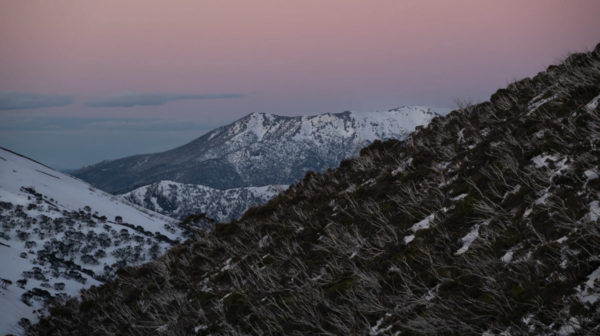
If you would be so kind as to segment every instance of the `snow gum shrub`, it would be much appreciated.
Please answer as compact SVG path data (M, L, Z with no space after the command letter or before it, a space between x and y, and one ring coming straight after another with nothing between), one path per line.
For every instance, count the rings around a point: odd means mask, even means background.
M555 227L554 222L550 215L547 211L539 211L531 214L531 223L535 230L544 236L549 238L553 236L553 232ZM556 239L561 237L555 237Z
M333 298L340 296L343 292L351 288L354 283L355 283L356 279L355 277L350 275L346 275L339 279L330 283L323 285L323 289L328 297Z
M348 169L352 167L352 159L345 159L340 162L340 167L346 169Z
M526 201L525 197L531 194L532 190L529 186L525 185L521 185L518 191L513 193L508 193L504 199L501 204L505 208L516 208L522 204Z
M513 225L508 227L505 231L494 240L492 247L496 257L499 258L501 257L511 248L518 245L522 241L523 237L522 232L523 228L517 225Z
M26 318L21 318L18 323L19 326L25 330L28 330L30 328L31 324L30 320Z
M265 217L273 213L274 211L278 206L281 200L276 197L270 201L266 204L261 206L254 206L250 208L245 212L240 220L244 220L246 218L257 216L263 216Z
M360 150L360 156L368 156L370 152L381 150L383 150L385 146L384 147L384 143L380 140L375 140L368 146Z
M0 288L4 289L8 289L6 288L13 283L11 280L7 279L0 278Z
M568 185L562 185L555 189L555 194L558 199L560 199L567 210L567 214L572 218L582 218L589 210L588 205L582 198L578 197L575 191L571 189ZM576 176L571 179L575 180Z
M152 279L152 281L147 284L144 291L150 293L150 294L159 292L161 288L162 288L166 281L166 279L160 276L156 276L156 277Z
M131 307L134 307L141 297L142 296L142 292L143 291L138 288L134 287L128 287L125 291L123 301L125 304Z
M218 237L225 237L234 235L239 231L239 227L237 223L233 222L231 223L217 223L214 225L213 230L214 234Z
M55 306L51 306L49 310L50 314L58 316L65 318L69 318L72 314L73 312L69 305L59 305Z
M475 203L475 199L469 194L459 202L455 204L455 211L451 212L446 218L444 222L445 227L451 230L454 230L468 225L467 223L469 219L473 217L475 213L474 208Z
M152 264L143 264L136 269L132 269L133 272L134 270L134 277L137 278L144 278L148 277L152 274L152 270L153 270Z
M193 224L198 224L204 222L202 221L207 221L212 223L216 222L211 218L206 215L206 213L200 213L198 214L191 214L187 216L182 220L182 224L186 225Z
M241 293L236 292L232 293L222 300L224 305L226 319L230 322L235 322L240 320L244 316L250 313L250 305L246 296Z

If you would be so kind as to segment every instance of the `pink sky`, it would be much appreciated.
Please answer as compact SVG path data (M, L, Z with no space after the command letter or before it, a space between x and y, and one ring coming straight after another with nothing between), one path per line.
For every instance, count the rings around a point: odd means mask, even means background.
M512 79L532 75L571 52L594 47L600 40L600 0L439 1L378 0L228 1L17 1L0 2L0 40L3 46L0 61L0 90L72 95L77 100L73 106L59 109L62 113L88 115L100 110L81 107L77 102L107 94L124 92L223 93L251 94L243 99L175 102L158 107L139 109L156 116L166 112L176 112L184 116L225 112L237 115L258 111L286 114L333 112L349 109L365 110L386 108L404 104L452 105L454 98L484 99ZM102 114L122 114L129 109L105 109Z
M600 0L330 0L207 0L185 1L0 0L0 91L69 95L74 101L69 106L33 109L0 110L0 125L21 116L40 116L158 118L195 121L213 126L226 123L252 112L265 112L286 115L311 114L349 110L366 111L382 110L402 105L427 105L453 108L455 99L485 100L497 89L516 79L533 75L572 52L593 48L600 40ZM177 100L160 105L128 107L86 107L85 102L109 95L126 93L241 94L241 98Z

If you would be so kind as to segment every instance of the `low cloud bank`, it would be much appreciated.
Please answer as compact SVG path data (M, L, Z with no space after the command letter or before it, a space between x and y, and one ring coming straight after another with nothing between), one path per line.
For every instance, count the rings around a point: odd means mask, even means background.
M66 106L72 104L72 99L70 96L49 94L30 93L13 91L0 91L0 110L34 109L42 108Z
M162 93L122 93L99 98L85 102L85 105L89 107L121 107L148 106L162 105L172 101L183 100L223 99L229 99L240 98L244 96L243 94L232 93L212 94L184 94Z

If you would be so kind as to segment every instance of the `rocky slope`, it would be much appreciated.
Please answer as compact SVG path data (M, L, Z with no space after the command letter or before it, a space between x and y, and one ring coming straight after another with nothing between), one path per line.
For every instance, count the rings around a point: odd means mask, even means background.
M591 53L571 55L565 62L533 77L513 83L495 93L488 102L466 107L433 121L403 141L376 142L362 151L359 158L343 161L339 168L320 174L312 173L262 207L250 209L240 221L216 225L213 230L171 250L166 256L140 267L120 270L116 280L84 292L81 299L58 307L29 332L33 335L67 334L190 335L304 335L598 335L600 317L600 45Z
M178 240L183 240L184 232L172 219L122 201L118 198L93 188L86 183L49 168L13 152L0 148L0 266L0 334L19 333L18 323L23 318L36 321L36 310L42 309L47 303L63 300L78 293L80 289L99 284L110 278L118 267L146 262L163 253Z
M385 112L363 113L349 112L298 117L286 117L261 113L253 113L231 124L214 130L183 146L162 153L134 156L112 161L106 161L75 171L74 175L105 191L113 193L124 193L138 187L165 180L188 184L198 184L220 189L293 183L301 179L307 171L323 171L327 168L336 166L341 160L358 154L359 149L376 139L403 138L418 126L428 123L437 113L428 107L403 107Z
M258 187L246 187L221 190L199 185L178 183L171 181L160 181L147 186L141 187L120 196L125 200L165 215L175 218L183 219L191 214L205 213L210 218L218 222L224 222L239 218L250 207L263 204L288 187L284 185L277 185Z

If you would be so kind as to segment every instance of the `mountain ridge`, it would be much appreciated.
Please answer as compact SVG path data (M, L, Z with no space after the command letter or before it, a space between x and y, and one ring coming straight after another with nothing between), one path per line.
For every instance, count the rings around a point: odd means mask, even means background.
M222 190L200 185L186 184L170 181L160 181L133 190L125 194L119 195L120 198L132 203L173 218L183 219L189 215L203 213L208 217L218 222L224 222L239 218L250 207L264 204L270 199L287 188L287 185L271 185L259 187L244 187Z
M301 179L308 170L320 171L334 166L343 159L357 154L359 149L375 139L402 138L416 127L425 124L438 113L427 107L401 107L390 111L365 113L347 112L309 116L289 117L263 113L252 113L228 125L215 129L184 145L171 150L153 154L143 154L111 161L106 161L74 171L73 174L99 188L112 193L124 193L136 188L162 180L169 180L181 183L204 185L219 189L291 183Z

